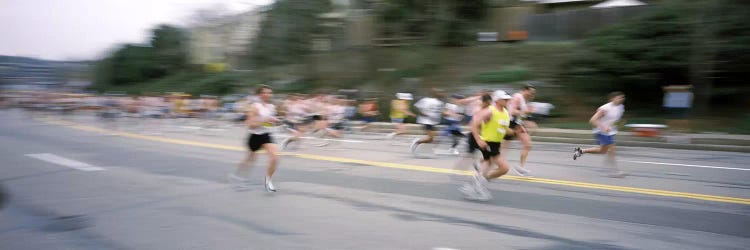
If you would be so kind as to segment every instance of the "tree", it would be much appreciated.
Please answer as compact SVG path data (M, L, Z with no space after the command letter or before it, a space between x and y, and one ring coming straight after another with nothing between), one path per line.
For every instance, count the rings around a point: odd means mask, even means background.
M150 43L153 50L153 57L156 69L154 70L159 73L157 77L173 74L182 69L186 66L188 57L188 47L187 43L188 37L182 29L167 25L161 25L152 31L153 35Z
M603 92L620 89L630 93L629 99L635 104L642 107L652 107L661 103L662 89L663 85L684 84L693 84L696 95L696 108L704 112L709 110L715 87L726 89L743 84L748 74L746 70L750 63L748 52L750 48L750 13L747 4L730 1L698 1L676 0L662 3L647 10L644 14L622 23L609 26L595 32L584 41L582 48L565 67L565 81L585 86L590 90L596 92Z
M153 35L149 45L142 45L128 44L124 45L107 57L96 63L95 68L95 84L100 87L110 85L126 85L163 77L174 74L186 68L188 54L186 42L187 38L184 31L178 28L167 25L161 25L152 30Z
M311 39L310 35L319 31L320 27L320 22L319 15L331 10L331 4L329 0L277 0L268 12L266 18L262 21L260 30L254 42L250 43L251 48L250 64L259 67L288 64L299 63L304 61L306 56L311 52Z
M399 36L403 33L422 33L433 32L436 43L443 46L463 46L474 37L476 29L474 28L485 16L488 5L485 0L441 0L437 1L425 0L389 0L385 6L378 11L379 18L381 23L381 33L386 36Z

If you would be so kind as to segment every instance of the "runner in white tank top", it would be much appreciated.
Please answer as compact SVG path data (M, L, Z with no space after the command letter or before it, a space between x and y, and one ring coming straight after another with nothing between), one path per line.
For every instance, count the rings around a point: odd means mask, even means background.
M531 171L525 168L527 158L532 147L531 135L527 127L531 128L536 126L530 121L528 125L524 120L532 111L527 104L527 100L533 98L536 92L536 88L532 85L526 84L521 91L513 95L513 98L508 103L507 108L512 116L511 120L517 124L514 129L516 135L515 137L522 143L522 147L520 155L520 165L512 167L512 170L521 176L531 176ZM504 150L509 143L503 143ZM513 139L511 137L507 139Z
M277 148L272 139L270 127L279 121L276 117L276 109L274 105L270 103L273 92L270 87L263 85L256 90L256 94L259 98L259 101L250 105L250 109L247 113L246 125L248 126L249 135L247 140L247 144L249 151L244 161L241 162L234 173L229 174L229 181L235 188L244 189L248 187L248 181L246 177L249 173L256 156L257 151L261 149L265 150L269 157L269 161L265 181L266 192L275 192L276 190L272 182L272 177L275 172L278 160Z

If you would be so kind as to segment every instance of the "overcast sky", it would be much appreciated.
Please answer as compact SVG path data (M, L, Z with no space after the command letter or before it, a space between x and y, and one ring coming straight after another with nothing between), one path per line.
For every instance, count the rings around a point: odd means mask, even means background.
M222 4L228 11L236 13L273 2L273 0L0 0L0 55L25 56L56 60L71 60L98 59L108 51L123 43L139 43L147 41L150 29L161 23L184 25L188 23L192 14L199 9L212 8Z

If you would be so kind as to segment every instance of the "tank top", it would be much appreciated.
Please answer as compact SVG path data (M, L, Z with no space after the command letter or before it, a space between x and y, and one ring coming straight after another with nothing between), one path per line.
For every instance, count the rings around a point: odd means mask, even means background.
M393 100L391 103L391 111L390 116L391 118L402 119L406 118L407 114L398 109L398 107L408 107L409 105L407 100Z
M256 103L251 104L256 110L256 116L252 119L257 119L262 121L266 121L275 116L276 112L275 106L272 104ZM270 128L274 125L270 122L262 122L260 127L254 128L249 128L249 132L253 134L260 134L271 133Z
M502 142L504 138L506 132L506 128L510 125L510 118L507 109L503 107L503 111L499 111L495 106L489 106L492 113L491 119L481 125L482 127L480 132L480 136L484 141L489 142Z

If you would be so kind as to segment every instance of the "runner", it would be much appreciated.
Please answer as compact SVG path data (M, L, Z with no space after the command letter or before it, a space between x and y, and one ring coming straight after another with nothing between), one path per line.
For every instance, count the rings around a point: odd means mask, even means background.
M396 93L396 99L391 101L391 109L390 113L391 123L396 124L396 130L392 133L388 134L387 138L392 140L395 136L406 133L406 126L404 122L408 116L415 116L409 109L409 102L414 99L410 93Z
M306 130L306 122L308 122L306 118L307 113L306 112L303 101L302 97L294 94L289 96L289 99L285 102L284 106L285 114L285 123L290 131L293 133L292 137L287 138L282 144L282 148L286 146L289 142L299 139Z
M271 135L270 128L273 124L279 121L276 117L276 109L274 105L270 103L272 96L272 90L269 86L263 85L256 90L256 93L259 97L260 101L252 104L247 114L246 124L250 134L247 140L249 151L244 161L240 163L234 173L229 174L230 183L237 188L247 188L248 182L246 176L248 176L258 150L264 149L269 156L269 163L264 183L267 192L275 192L276 190L272 182L272 177L276 169L278 159L276 146L273 142Z
M464 112L463 107L460 107L459 100L465 99L465 97L457 94L451 95L449 102L445 106L443 115L444 115L447 126L443 132L443 136L452 138L451 153L458 155L459 151L456 148L459 142L459 138L464 137L461 127L461 123L463 119L463 114Z
M491 95L491 91L485 90L477 91L473 96L458 100L457 99L457 104L464 106L464 118L463 123L470 124L473 118L473 114L479 110L483 109L481 106L485 104L482 101L483 96L487 95Z
M624 112L624 107L625 95L621 92L617 91L609 94L609 103L605 104L598 108L596 113L591 117L590 122L594 129L594 133L599 147L583 149L579 147L574 149L573 159L575 160L586 153L601 154L607 154L607 159L606 164L610 166L613 172L606 176L618 178L624 177L628 174L619 169L616 164L615 157L615 142L614 137L617 133L617 127L616 123L620 120Z
M493 105L481 110L475 114L471 124L471 134L469 137L469 153L472 154L478 148L482 154L483 158L489 164L483 164L475 174L475 185L465 185L458 189L470 199L485 200L491 199L491 195L485 185L490 180L498 178L505 174L510 170L507 162L500 154L500 148L506 134L511 136L514 132L510 127L510 117L506 108L507 100L513 98L503 90L496 90L492 95ZM492 163L498 167L491 170Z
M327 109L327 125L326 134L339 138L341 137L340 131L344 129L344 121L346 113L345 100L330 96L328 100L329 102Z
M442 90L435 88L431 90L433 96L420 99L414 106L419 110L420 114L417 118L417 123L422 125L425 131L427 136L423 139L418 138L413 141L410 148L412 153L414 154L418 146L423 143L432 143L437 134L435 126L440 123L442 114L443 113L444 103L440 100L444 95Z
M467 143L468 149L467 153L462 156L455 164L454 169L461 170L465 170L465 166L472 165L475 171L479 171L480 168L484 168L479 165L475 162L475 158L474 153L478 148L472 145L473 143ZM479 96L480 100L480 104L474 107L476 108L472 113L478 113L484 110L489 108L492 104L492 96L489 94L484 94ZM467 142L475 141L471 132L467 136ZM483 165L490 163L483 159L479 162ZM471 126L471 120L469 124Z
M362 118L362 120L365 124L361 129L362 132L369 128L370 124L375 121L377 117L380 113L378 107L376 98L369 98L364 100L364 102L359 105L359 112Z
M313 133L316 134L320 131L327 128L327 119L326 115L327 111L326 94L319 93L306 101L305 105L306 109L312 120L313 126Z
M522 89L520 92L514 94L512 99L508 103L507 107L512 117L512 120L519 126L514 126L515 134L518 139L522 144L522 147L520 155L520 165L513 167L514 172L521 176L531 176L531 171L525 168L528 155L532 147L532 144L530 132L524 124L526 117L534 111L527 105L527 101L535 96L536 89L533 85L527 84ZM511 140L515 138L507 138ZM508 148L506 143L505 148Z

